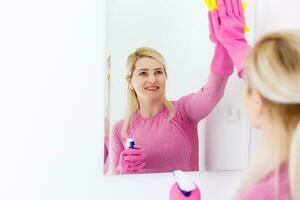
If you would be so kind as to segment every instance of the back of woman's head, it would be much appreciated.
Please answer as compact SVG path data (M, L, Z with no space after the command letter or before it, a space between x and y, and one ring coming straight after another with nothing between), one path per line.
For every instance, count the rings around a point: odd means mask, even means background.
M247 60L247 79L248 91L255 90L261 95L265 107L269 110L270 119L278 130L271 136L277 138L271 141L269 139L268 144L278 152L278 156L281 152L286 152L288 156L289 174L289 180L293 199L300 199L300 191L298 190L300 182L300 31L291 31L289 32L277 32L268 34L263 37L256 43ZM273 155L277 156L275 152Z
M249 56L247 65L248 77L248 82L249 86L254 88L260 92L264 97L272 101L285 104L300 104L300 32L295 31L293 32L277 32L266 35L257 42Z

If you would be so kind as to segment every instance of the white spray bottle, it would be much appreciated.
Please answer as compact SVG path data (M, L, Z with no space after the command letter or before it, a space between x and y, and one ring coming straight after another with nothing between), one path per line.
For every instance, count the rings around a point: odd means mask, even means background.
M178 170L173 172L174 176L175 176L176 182L171 188L170 192L169 197L170 200L201 200L201 194L199 189L195 183L182 171L180 170Z

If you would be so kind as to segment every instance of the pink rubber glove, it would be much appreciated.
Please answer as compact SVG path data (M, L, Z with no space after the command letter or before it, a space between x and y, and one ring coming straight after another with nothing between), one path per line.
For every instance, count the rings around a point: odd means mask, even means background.
M201 200L201 196L200 191L198 188L198 187L194 190L191 192L190 196L188 196L188 197L183 194L179 188L176 182L172 187L170 191L169 199L172 200Z
M227 77L231 75L233 72L233 62L227 51L223 46L217 39L215 33L212 22L212 19L211 12L208 12L209 26L210 35L210 39L215 45L215 53L211 63L211 71L223 77Z
M212 22L216 37L221 44L225 47L233 61L238 71L238 75L241 79L245 77L245 70L244 63L247 56L251 48L247 42L244 35L245 18L241 0L217 0L218 6L218 11L212 11Z
M129 174L134 173L141 169L145 167L146 163L145 165L144 159L145 161L145 156L141 150L137 148L133 148L135 149L126 149L120 153L119 164L117 168L118 171L122 174Z

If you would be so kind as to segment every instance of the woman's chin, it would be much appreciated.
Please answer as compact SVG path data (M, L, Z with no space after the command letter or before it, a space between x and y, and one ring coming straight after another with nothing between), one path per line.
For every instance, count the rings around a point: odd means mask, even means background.
M153 102L162 101L163 99L163 95L159 94L154 94L156 95L147 95L147 98L145 98L149 101Z

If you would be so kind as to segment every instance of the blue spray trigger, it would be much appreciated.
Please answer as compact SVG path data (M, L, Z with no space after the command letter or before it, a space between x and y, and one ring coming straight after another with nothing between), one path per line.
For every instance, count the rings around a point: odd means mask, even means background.
M129 138L128 138L126 142L126 146L127 148L134 149L135 147L135 143L133 139Z
M173 172L174 177L175 176L178 188L182 193L185 197L189 197L191 195L192 191L196 189L196 185L193 182L184 172L180 170L177 170Z
M192 192L191 191L187 191L181 190L181 192L182 192L184 196L189 197L190 196Z
M129 147L129 148L134 149L135 143L134 141L131 141Z

